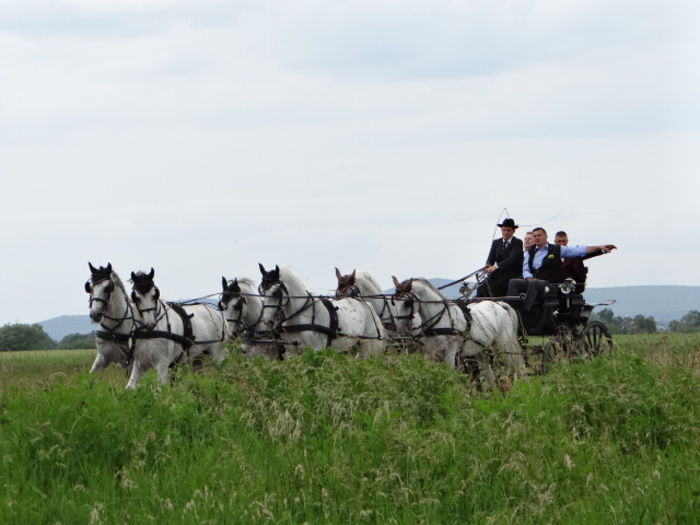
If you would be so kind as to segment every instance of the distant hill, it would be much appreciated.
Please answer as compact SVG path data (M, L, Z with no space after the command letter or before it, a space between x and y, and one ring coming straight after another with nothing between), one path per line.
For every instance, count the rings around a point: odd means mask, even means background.
M629 286L621 287L589 288L584 295L588 302L596 303L611 299L616 299L616 303L609 307L618 316L633 316L640 314L653 317L658 321L665 324L673 320L679 319L691 310L700 310L700 286ZM66 335L73 333L85 334L95 330L97 326L90 322L89 315L64 315L37 323L57 342ZM450 298L458 298L460 283L442 291ZM440 278L434 278L429 280L437 286L442 286L451 280ZM388 293L394 290L387 290Z
M75 333L86 334L96 330L98 325L92 323L88 315L63 315L48 320L37 322L43 327L45 332L54 340L59 341L66 335Z
M617 316L633 316L639 314L647 316L652 316L658 321L665 323L679 319L691 310L700 310L700 286L638 286L595 288L587 289L584 295L588 302L593 303L599 302L609 299L616 299L616 303L610 307Z

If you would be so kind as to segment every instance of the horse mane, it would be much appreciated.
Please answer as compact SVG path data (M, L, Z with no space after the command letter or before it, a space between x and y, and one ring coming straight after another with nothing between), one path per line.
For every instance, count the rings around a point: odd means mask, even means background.
M288 267L282 267L279 269L280 275L280 281L284 282L288 289L290 295L298 295L296 296L306 295L307 291L304 284L298 276ZM294 290L290 289L293 287L295 288Z
M126 288L122 280L116 271L112 270L111 275L112 280L115 284L122 292L128 305L131 305L132 314L135 319L141 319L141 315L138 309L134 304L133 300L131 299L131 295L127 292Z
M257 285L253 279L246 277L237 277L236 279L240 287L241 283L242 284L250 286L251 288L257 292ZM229 286L234 283L234 279L227 281Z
M447 299L447 297L436 287L429 281L426 279L421 277L419 278L413 278L413 283L419 282L431 290L443 299Z
M125 286L116 271L112 270L111 275L112 280L115 284L118 288L119 287L124 294L127 298L128 301L132 301L127 291L126 290Z
M373 288L371 291L372 294L382 294L383 290L376 280L372 274L364 270L356 271L356 284L360 279L366 281L366 284Z

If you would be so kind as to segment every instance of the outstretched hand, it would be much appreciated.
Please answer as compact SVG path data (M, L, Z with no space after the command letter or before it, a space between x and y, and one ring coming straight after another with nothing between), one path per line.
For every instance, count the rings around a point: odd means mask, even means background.
M617 249L618 248L614 245L610 244L606 245L602 245L600 248L603 252L605 254L609 253L613 250Z

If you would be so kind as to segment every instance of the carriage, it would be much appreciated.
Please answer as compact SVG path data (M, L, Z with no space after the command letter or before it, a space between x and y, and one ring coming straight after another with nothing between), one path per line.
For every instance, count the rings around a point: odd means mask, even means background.
M587 303L576 283L571 279L567 279L562 283L548 285L542 300L536 302L528 313L524 307L524 294L516 297L481 298L471 298L468 287L461 290L467 302L496 300L506 302L518 311L521 321L521 343L526 350L527 363L534 373L541 374L546 372L552 363L562 360L574 362L592 358L607 352L611 352L613 348L613 337L604 323L591 319L593 310L596 306L608 306L614 303L614 299L594 304Z

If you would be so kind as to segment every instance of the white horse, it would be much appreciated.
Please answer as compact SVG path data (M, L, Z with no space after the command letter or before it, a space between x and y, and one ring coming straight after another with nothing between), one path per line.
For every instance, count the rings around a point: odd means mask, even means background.
M386 330L387 338L397 347L408 352L419 351L421 346L420 340L415 338L420 334L420 317L418 313L402 316L397 310L396 302L392 299L390 295L386 295L374 277L370 272L353 270L351 274L343 275L338 268L335 268L338 285L336 291L336 297L351 297L360 298L370 303L378 314Z
M89 262L91 277L85 284L85 290L90 295L89 304L89 313L91 321L99 324L99 328L96 332L96 342L97 354L89 373L100 372L113 363L119 363L122 367L126 367L130 364L132 353L131 340L137 325L140 321L140 317L119 276L112 269L111 262L105 267L96 268Z
M227 338L226 325L221 312L212 305L204 304L186 304L168 303L160 299L160 292L153 282L154 269L148 275L143 272L131 273L133 288L131 296L141 317L143 327L135 332L132 373L126 388L135 389L143 373L151 367L155 368L161 382L166 383L169 367L173 364L193 359L204 353L209 353L218 366L224 359L227 351L222 344Z
M315 350L332 347L341 352L349 353L362 358L380 354L384 351L386 334L380 318L370 304L353 298L330 299L314 297L307 291L299 278L288 268L281 269L277 266L268 272L260 263L259 267L263 277L260 288L264 303L264 311L263 318L267 325L278 333L286 349L285 357L291 354L300 354L307 345Z
M263 321L263 300L252 280L245 277L227 281L225 277L221 277L223 289L219 307L224 313L228 326L228 330L231 336L242 340L242 348L247 357L253 358L258 356L262 356L272 360L280 359L283 347L275 343L273 333Z
M422 320L421 328L425 344L434 354L436 358L445 362L455 368L468 362L469 358L474 358L487 385L494 386L496 382L487 349L498 352L494 357L503 359L507 373L513 375L523 375L526 370L521 347L518 341L519 320L516 311L506 303L495 301L484 301L466 305L467 314L457 303L448 300L438 289L424 278L412 278L401 283L393 276L396 289L395 298L400 305L399 311L406 310L405 315L418 309Z

